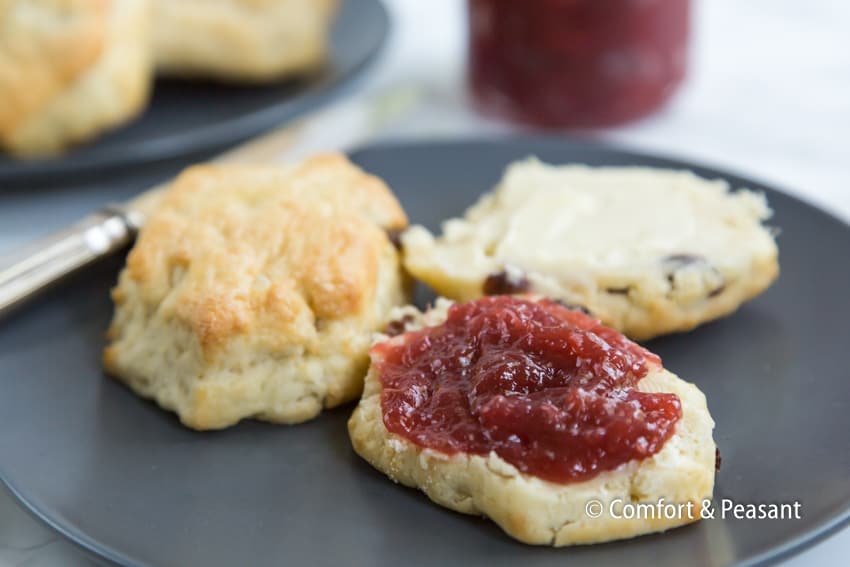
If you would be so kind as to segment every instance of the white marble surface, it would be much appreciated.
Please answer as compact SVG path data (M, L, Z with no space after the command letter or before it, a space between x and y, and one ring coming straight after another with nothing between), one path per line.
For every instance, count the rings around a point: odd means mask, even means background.
M705 0L697 3L696 31L691 78L666 112L624 129L600 133L599 137L640 149L694 159L770 181L850 221L850 163L845 136L850 129L850 47L845 33L850 19L850 3L843 0L747 0ZM388 137L460 136L509 132L508 126L479 119L467 109L461 84L464 48L462 0L387 0L397 26L384 56L351 96L396 82L414 82L427 88L426 106L388 133ZM80 566L93 564L48 529L31 518L0 489L0 566ZM850 529L846 529L784 563L792 567L846 565L850 550ZM11 247L66 219L50 218L0 228L0 250ZM24 198L12 203L26 215L38 216L37 202ZM89 204L69 203L69 215Z

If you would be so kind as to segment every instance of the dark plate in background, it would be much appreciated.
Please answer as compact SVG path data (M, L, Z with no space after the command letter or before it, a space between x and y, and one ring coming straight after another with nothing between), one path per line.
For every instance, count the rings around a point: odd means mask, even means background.
M497 180L507 162L534 154L548 161L689 168L704 176L726 178L734 185L764 190L776 212L772 223L780 227L782 276L770 290L728 318L688 333L653 341L648 346L662 355L667 367L704 390L717 425L715 436L723 456L714 496L745 503L801 501L802 520L709 520L670 532L596 546L560 549L534 548L514 542L491 523L436 507L417 491L395 485L358 458L350 448L345 425L352 405L326 413L310 423L288 427L249 422L221 432L197 433L182 428L174 416L138 398L100 372L99 357L111 311L107 290L114 283L121 259L105 263L7 321L0 322L0 476L25 506L73 541L102 556L121 563L186 566L288 564L396 566L401 565L650 565L657 566L746 564L771 561L814 541L845 522L850 514L850 393L847 367L850 272L850 228L828 214L754 181L685 163L557 140L521 139L496 142L439 143L366 149L353 154L356 162L390 182L413 220L437 229L440 220L459 213Z
M157 80L152 98L144 114L120 128L55 158L34 161L19 160L0 154L0 190L4 184L29 182L108 167L112 168L202 152L240 141L293 117L317 105L337 92L361 72L378 53L387 35L389 27L388 15L380 0L344 0L332 31L330 57L325 68L308 77L260 86L231 86L209 82Z

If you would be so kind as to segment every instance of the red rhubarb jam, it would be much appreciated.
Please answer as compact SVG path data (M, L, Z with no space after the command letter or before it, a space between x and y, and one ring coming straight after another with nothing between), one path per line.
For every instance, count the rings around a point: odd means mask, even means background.
M583 481L635 459L643 459L655 454L672 435L682 412L679 397L669 393L643 393L634 388L652 367L660 368L661 359L589 316L547 300L536 301L508 296L494 296L451 306L444 324L406 333L393 341L378 343L372 352L382 385L381 400L384 426L390 431L422 447L448 454L467 453L486 456L492 451L522 472L553 482L564 483Z
M689 32L690 0L469 0L469 50L468 75L472 93L479 107L486 112L541 126L587 128L615 125L648 115L668 100L685 75Z

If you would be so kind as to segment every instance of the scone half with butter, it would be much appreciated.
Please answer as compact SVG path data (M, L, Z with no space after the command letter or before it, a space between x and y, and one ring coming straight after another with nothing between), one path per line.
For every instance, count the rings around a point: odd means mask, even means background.
M724 316L766 289L778 276L778 251L772 230L763 224L772 214L762 194L746 190L732 191L724 180L706 180L689 172L640 167L552 166L532 159L512 164L495 190L485 195L461 217L445 221L440 237L417 225L402 234L405 267L445 297L461 301L498 293L537 293L585 308L608 325L639 341L667 333L689 330L702 323Z
M398 310L387 331L396 336L382 336L373 347L364 393L347 426L356 453L396 482L422 490L432 501L459 512L488 516L512 537L526 543L559 546L605 542L663 530L701 520L703 502L712 497L717 451L711 434L714 425L701 390L664 369L658 357L581 312L535 296L498 296L457 304L442 300L424 314L411 307Z
M152 82L151 13L149 0L5 0L0 3L0 149L19 156L30 157L54 154L126 122L140 112L147 101Z
M140 233L112 295L116 307L102 361L107 371L139 394L177 413L183 424L199 430L225 428L247 417L281 423L298 423L315 417L321 410L355 399L361 392L373 333L385 327L392 308L406 302L409 288L397 250L386 233L406 226L406 215L386 185L339 155L322 155L293 166L204 165L189 168L174 181Z

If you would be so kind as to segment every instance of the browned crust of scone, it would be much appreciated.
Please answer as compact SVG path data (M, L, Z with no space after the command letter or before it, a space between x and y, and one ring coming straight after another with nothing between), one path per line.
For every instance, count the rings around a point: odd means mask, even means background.
M21 28L21 23L14 18L17 2L0 3L0 140L8 136L72 83L100 57L106 41L106 21L108 14L107 0L38 0L30 2L29 9L44 11L44 17L37 28Z
M249 183L245 176L253 176L263 183L263 170L252 166L228 166L204 165L191 167L178 178L163 199L160 211L150 219L127 260L128 276L137 283L143 296L155 301L171 283L164 276L186 268L196 245L216 236L224 243L283 243L290 248L285 277L273 281L262 297L252 297L248 302L228 291L241 285L249 274L230 264L231 255L206 255L205 269L215 270L218 285L205 285L200 281L188 287L176 306L176 316L188 324L197 336L205 354L210 355L236 333L250 333L252 325L262 316L274 347L283 348L288 342L289 326L299 309L309 308L318 319L342 318L358 311L374 290L377 259L373 249L387 237L381 228L400 228L406 225L406 216L383 182L352 167L343 156L328 154L308 160L290 176L294 183L279 188L281 198L269 205L264 217L249 227L242 226L242 218L222 216L220 207L210 206L204 196L229 183ZM348 188L343 192L321 183L331 170L336 177L334 183ZM112 298L119 306L123 300L123 292L117 287ZM316 214L315 208L320 200L328 212ZM246 247L246 255L259 250ZM350 211L361 211L363 215L352 215ZM273 176L276 170L269 168L267 172ZM161 269L165 259L169 269ZM273 253L268 260L276 261ZM323 230L316 231L319 222Z
M158 73L165 76L194 77L244 84L258 84L306 73L318 68L326 61L329 43L328 36L340 0L225 0L212 3L206 0L154 0L157 24L153 34L153 43Z
M321 408L349 401L361 392L371 334L384 327L391 308L406 301L409 291L397 251L386 231L404 227L408 219L383 181L360 170L339 154L320 155L292 167L225 165L192 166L176 179L143 229L112 294L117 313L107 334L111 343L103 352L104 368L141 394L178 413L185 424L198 429L225 427L246 416L291 424L315 416Z

